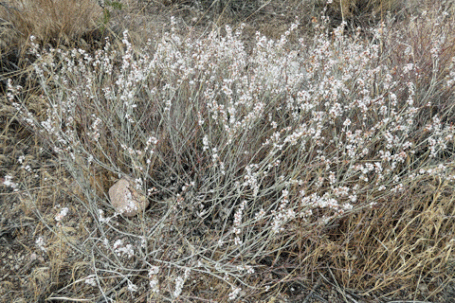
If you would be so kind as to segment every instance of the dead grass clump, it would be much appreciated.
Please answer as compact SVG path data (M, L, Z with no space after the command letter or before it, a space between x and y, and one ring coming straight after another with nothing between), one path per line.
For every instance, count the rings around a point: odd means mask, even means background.
M165 5L173 5L182 6L189 5L194 6L205 11L205 12L213 14L217 16L224 14L238 21L247 17L254 12L259 9L266 3L258 0L249 1L235 0L223 0L219 1L209 0L196 1L186 0L164 0L160 1Z
M332 1L326 1L332 3L328 4L327 15L336 27L342 22L346 22L348 28L353 29L360 27L364 28L375 25L380 21L385 20L387 15L391 15L397 18L402 18L404 13L409 13L410 3L413 1L382 0L336 0Z
M441 113L441 120L450 123L455 121L455 106L452 96L452 91L455 84L453 71L455 52L455 15L449 13L455 6L447 7L440 3L435 3L433 9L423 13L424 17L413 17L406 21L401 21L391 26L390 30L383 35L384 39L380 39L384 53L390 63L396 66L393 72L401 75L404 81L415 81L416 100L418 105L426 107L420 114L418 123L429 120L437 113ZM401 97L405 97L405 92Z
M65 172L60 170L58 164L51 160L45 148L36 144L35 137L31 135L20 140L15 140L11 128L7 127L5 133L11 140L0 145L0 153L7 156L2 159L0 174L2 183L0 187L0 197L2 201L1 221L2 249L0 257L2 264L2 286L3 290L0 294L0 301L11 302L20 298L27 302L36 302L49 296L52 291L65 286L68 279L68 267L72 265L74 254L74 247L68 245L71 241L67 235L72 230L65 228L60 230L56 225L54 215L59 212L67 197L65 193L63 183ZM87 236L84 231L79 230L77 234ZM7 177L11 182L3 183ZM71 234L74 240L74 229ZM10 240L4 242L5 237Z
M452 186L437 179L421 179L413 182L405 193L387 201L376 209L371 209L355 215L350 216L338 222L339 226L328 232L328 238L331 244L324 249L325 258L338 282L348 289L355 289L357 293L363 296L380 293L385 297L398 297L401 290L411 290L414 299L421 298L432 300L436 294L441 292L452 277L450 265L454 260L453 250L454 198Z
M15 46L22 47L29 44L28 42L31 35L35 36L40 44L50 44L54 46L79 44L84 35L88 34L96 29L102 13L101 9L95 1L91 0L83 0L79 1L69 0L58 1L52 0L15 0L0 7L0 16L3 21L3 27L2 48Z
M101 30L102 16L103 11L94 0L83 0L79 1L73 0L15 0L0 4L0 26L1 30L0 43L0 71L1 91L6 92L6 79L16 79L15 83L19 84L24 87L28 85L34 86L33 79L28 78L27 68L35 60L28 53L30 45L30 39L33 35L35 43L48 47L78 47L89 51L98 48L103 39L104 35Z

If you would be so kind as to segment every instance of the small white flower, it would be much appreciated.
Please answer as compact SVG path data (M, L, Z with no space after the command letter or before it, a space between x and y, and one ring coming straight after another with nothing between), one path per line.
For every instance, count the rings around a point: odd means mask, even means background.
M118 240L114 243L113 248L115 253L120 256L121 254L125 255L129 258L130 258L134 256L134 249L132 245L130 244L125 245L127 246L123 246L123 242L122 240Z
M6 187L11 187L12 189L17 190L17 184L12 181L13 177L8 175L7 174L4 178L3 185L8 186Z
M55 220L58 222L60 222L68 213L69 209L66 207L64 208L62 208L61 212L55 216Z
M104 238L103 241L104 246L107 248L109 248L109 240L106 238Z
M229 295L229 299L230 301L235 300L240 293L241 292L241 288L237 288L239 287L235 288L232 288L232 292Z
M145 249L147 245L147 239L145 237L141 237L141 245L140 243L141 248Z
M92 285L90 286L96 287L97 285L95 278L92 276L90 276L85 279L85 284Z
M207 135L205 135L203 139L202 137L202 144L204 145L203 149L204 151L208 149L209 149L209 138L208 140Z
M128 282L128 291L132 292L136 292L138 289L138 287L129 281Z
M154 293L159 293L159 282L156 278L152 278L154 279L151 279L149 283L150 287Z
M180 276L176 278L176 280L175 289L173 294L174 298L176 298L181 294L183 287L184 283L184 279Z
M47 249L45 247L45 242L42 236L38 237L35 243L36 243L37 247L41 249L43 251L47 251Z
M264 209L262 208L261 207L260 211L255 214L255 220L258 221L262 219L265 215L266 213Z
M118 240L114 243L113 248L115 250L122 246L123 245L123 241L119 239L120 240Z
M159 268L160 270L159 266L152 266L149 271L149 277L153 277L151 276L156 275L159 273Z

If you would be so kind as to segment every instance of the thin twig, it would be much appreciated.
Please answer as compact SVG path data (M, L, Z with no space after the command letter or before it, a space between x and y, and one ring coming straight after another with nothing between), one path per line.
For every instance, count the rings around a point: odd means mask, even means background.
M315 286L313 287L311 291L306 297L302 303L307 303L308 301L313 295L317 288L319 288L322 283L322 277L319 277L318 281L317 281Z

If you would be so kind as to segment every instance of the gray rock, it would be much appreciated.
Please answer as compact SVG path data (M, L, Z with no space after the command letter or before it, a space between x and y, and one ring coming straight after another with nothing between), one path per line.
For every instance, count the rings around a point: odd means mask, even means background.
M122 178L109 189L109 195L111 203L117 212L127 217L131 217L135 216L140 213L142 213L144 209L148 207L149 202L145 195L139 192L134 186L134 181L126 178Z

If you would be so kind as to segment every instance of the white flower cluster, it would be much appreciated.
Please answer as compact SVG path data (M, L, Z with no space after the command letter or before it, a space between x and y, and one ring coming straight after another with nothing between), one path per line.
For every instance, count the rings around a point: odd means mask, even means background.
M278 211L272 211L273 218L272 231L275 235L276 234L285 230L283 226L289 221L295 218L295 212L292 208L288 208L289 200L289 191L287 190L283 190L282 193L281 202Z
M186 269L183 276L177 276L175 280L175 289L173 293L173 297L175 298L179 297L182 292L185 281L187 280L190 274L190 269Z
M159 272L160 268L157 266L151 266L151 269L150 267L148 275L149 279L149 285L151 290L155 293L159 293L159 281L157 276Z
M123 240L120 239L113 243L113 249L114 251L118 256L125 255L129 258L131 258L133 257L135 253L134 250L133 245L129 244L124 245Z
M67 207L65 207L61 209L60 213L55 216L55 220L58 222L62 221L64 217L68 214L69 210Z
M37 238L35 244L36 242L36 244L38 248L45 252L47 251L47 248L44 246L46 245L43 237L41 236Z
M234 241L235 245L238 246L242 244L242 240L240 239L240 235L242 231L241 228L242 219L242 215L246 205L247 205L247 201L245 200L243 200L240 205L234 216L234 223L233 232L235 236Z
M12 188L14 191L18 191L18 187L17 184L12 181L13 179L13 177L9 175L5 175L3 179L2 185Z

